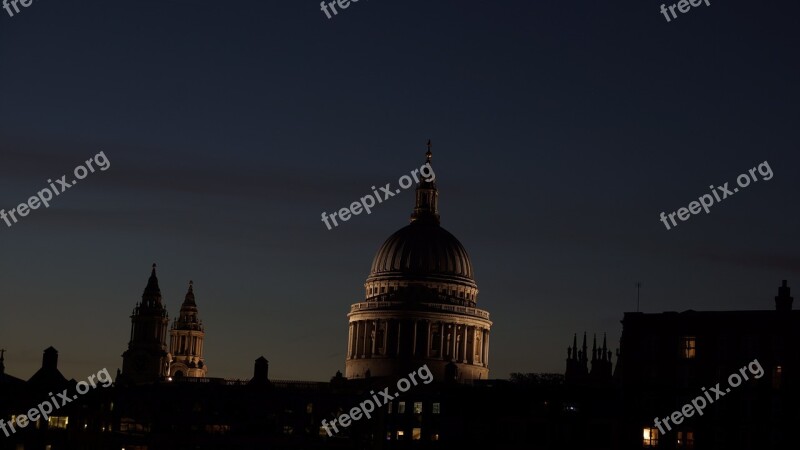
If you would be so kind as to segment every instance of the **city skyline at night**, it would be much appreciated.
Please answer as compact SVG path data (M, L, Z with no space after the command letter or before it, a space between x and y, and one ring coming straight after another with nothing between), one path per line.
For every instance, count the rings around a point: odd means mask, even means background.
M796 4L727 2L693 9L668 23L651 3L458 5L447 2L361 2L328 20L317 2L243 2L224 7L215 2L177 0L104 2L93 0L77 4L37 2L12 17L0 16L0 209L10 212L53 183L60 195L8 226L0 219L0 348L5 348L6 373L28 380L41 366L42 350L53 345L60 353L59 367L67 378L82 379L104 367L115 373L130 337L130 314L141 296L154 261L170 321L177 316L191 279L204 329L208 377L248 378L259 355L268 359L275 379L326 380L346 367L349 306L362 300L372 261L384 241L407 223L414 206L414 189L405 189L372 209L328 229L321 218L420 167L431 139L442 226L459 239L472 261L482 309L492 312L491 378L507 378L512 372L563 373L573 334L608 335L609 348L618 348L624 314L636 310L639 283L641 312L769 310L778 282L800 283L797 194L800 190L800 157L795 149L799 102ZM685 221L680 210L727 182L767 161L772 173ZM110 163L62 192L55 181L102 152Z

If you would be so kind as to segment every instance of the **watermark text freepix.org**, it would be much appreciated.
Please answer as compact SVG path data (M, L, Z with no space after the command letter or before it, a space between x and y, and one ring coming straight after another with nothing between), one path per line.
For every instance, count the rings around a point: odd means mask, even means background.
M0 419L0 428L8 438L11 434L16 433L17 428L25 428L30 423L34 423L41 418L46 422L52 413L57 411L61 407L77 399L79 395L83 395L92 390L100 386L105 388L111 386L113 380L107 369L104 368L95 374L89 376L88 381L81 381L77 383L75 389L77 394L70 396L68 388L55 395L51 392L47 395L51 398L28 410L26 414L15 415L14 419L6 423L4 419Z
M668 231L671 229L667 219L671 222L673 227L678 225L675 219L676 214L681 221L689 220L690 214L699 214L702 208L706 214L710 213L709 209L715 202L719 202L739 191L739 188L733 188L732 190L728 188L729 183L727 182L720 186L709 185L712 194L705 194L699 197L697 201L693 201L689 203L688 207L683 207L666 215L661 211L660 219ZM762 176L761 180L768 181L773 178L773 173L767 161L765 161L756 167L749 169L749 171L738 176L736 181L739 187L744 188L750 184L752 178L753 183L759 181L756 175L756 170Z
M18 221L17 216L24 217L28 215L30 211L37 209L43 204L47 209L50 205L49 202L54 198L53 195L57 196L76 184L76 180L67 181L67 175L63 175L54 182L50 179L46 180L49 184L49 188L45 188L38 192L35 196L31 196L26 203L21 203L7 212L3 209L0 209L0 219L4 221L9 228ZM78 165L73 171L73 175L77 180L81 180L87 177L89 173L95 173L94 163L101 171L107 170L110 166L110 162L102 150L92 158L88 159L84 165Z
M334 433L338 433L337 420L339 425L345 428L351 425L352 421L360 420L363 415L370 420L372 412L381 407L387 404L412 387L418 385L418 381L415 376L419 376L424 385L433 382L433 376L427 364L414 371L410 372L407 376L398 380L396 386L398 391L391 395L388 386L377 394L373 391L369 391L373 399L367 399L351 409L348 414L343 414L329 423L325 420L322 420L322 427L327 432L328 436L332 437ZM329 428L329 426L333 428L333 434Z
M332 16L328 9L329 7L333 13L333 16L338 15L337 8L336 10L337 3L341 11L349 7L351 1L354 3L358 2L359 0L337 0L328 2L324 1L321 2L321 11L326 15L329 20Z
M662 435L666 433L663 427L667 427L667 431L671 431L672 427L669 422L671 421L676 426L681 424L685 418L692 417L696 412L700 417L704 414L703 410L709 405L731 392L731 388L736 388L749 379L747 371L756 379L760 379L764 374L764 370L759 361L755 359L747 365L739 369L739 372L735 372L728 377L728 383L730 387L726 388L724 392L718 383L713 387L708 390L702 388L702 395L698 396L689 403L685 404L680 410L675 412L663 419L656 417L654 420L654 424L659 430ZM714 398L711 397L713 392Z
M664 4L661 5L661 12L664 16L667 22L671 22L670 15L671 13L672 19L676 19L678 17L675 11L676 7L680 13L684 14L690 11L692 7L698 7L704 2L706 6L710 6L710 0L681 0L676 3L671 5L668 7ZM667 12L669 9L669 14Z
M371 208L385 200L401 192L401 189L391 190L391 183L386 183L386 185L380 188L380 192L372 185L373 193L360 198L359 201L354 202L347 208L342 208L337 212L332 212L329 217L324 211L322 214L322 222L326 225L328 230L332 229L329 219L333 222L334 227L339 225L336 219L337 214L342 222L349 220L351 216L358 215L364 211L371 215ZM411 173L411 176L407 175L400 176L398 183L402 189L406 189L412 186L415 182L419 184L420 180L419 174L427 182L431 182L435 180L435 174L429 161L418 169L414 169Z
M10 17L13 17L15 14L11 9L12 6L17 14L21 11L19 8L18 3L26 8L32 4L33 0L2 0L2 7L6 10Z

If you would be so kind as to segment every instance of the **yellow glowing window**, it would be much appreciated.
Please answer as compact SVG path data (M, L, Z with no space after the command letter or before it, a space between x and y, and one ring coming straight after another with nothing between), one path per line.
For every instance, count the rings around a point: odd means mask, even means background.
M423 410L423 403L421 402L414 402L413 406L413 410L414 414L422 414Z
M68 424L68 416L52 416L48 418L48 428L61 429L66 429Z
M422 433L421 432L421 428L412 428L412 440L421 440Z
M653 448L658 446L658 440L659 432L657 428L645 427L643 430L643 447L648 448Z
M397 430L397 438L398 440L402 439L404 435L404 431L402 430Z
M687 336L682 338L682 357L685 359L694 359L696 355L696 338L692 336Z
M397 412L399 414L404 414L405 412L405 402L403 401L399 402L398 401L398 405Z

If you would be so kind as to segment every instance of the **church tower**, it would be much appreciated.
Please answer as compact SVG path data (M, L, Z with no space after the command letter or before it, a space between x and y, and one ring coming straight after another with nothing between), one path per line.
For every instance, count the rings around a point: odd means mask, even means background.
M143 294L141 302L136 304L131 316L132 325L130 339L127 350L123 354L123 361L122 376L125 381L133 383L148 383L155 382L167 375L168 359L165 342L168 323L168 313L163 303L156 273L156 265L153 264L151 275Z
M204 330L202 322L198 317L198 311L193 290L193 284L190 280L187 294L180 310L179 317L174 320L170 333L170 376L175 377L206 377L207 369L203 357Z

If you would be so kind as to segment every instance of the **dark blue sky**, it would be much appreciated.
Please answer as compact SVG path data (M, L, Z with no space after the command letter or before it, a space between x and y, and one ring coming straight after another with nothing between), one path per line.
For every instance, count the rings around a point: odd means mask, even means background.
M666 23L655 1L502 2L362 0L328 21L315 0L36 1L13 18L0 9L0 208L11 209L102 149L112 168L92 175L10 228L0 222L0 340L9 373L26 379L40 366L42 349L53 344L61 353L60 368L71 379L120 366L130 331L129 315L144 289L152 262L158 262L162 292L173 318L191 278L207 333L205 352L210 376L250 378L253 361L262 354L271 361L271 378L326 380L344 366L349 305L360 300L373 255L385 238L407 223L414 197L407 191L329 232L319 219L322 211L330 213L421 165L427 138L432 139L443 226L457 236L471 254L480 291L478 305L492 312L491 377L505 378L509 372L563 372L566 347L575 331L606 332L616 348L623 312L635 309L635 281L643 282L642 310L771 309L781 278L800 290L798 111L799 98L797 2L712 1ZM756 183L668 232L658 214L673 211L762 162L768 160L775 178Z

